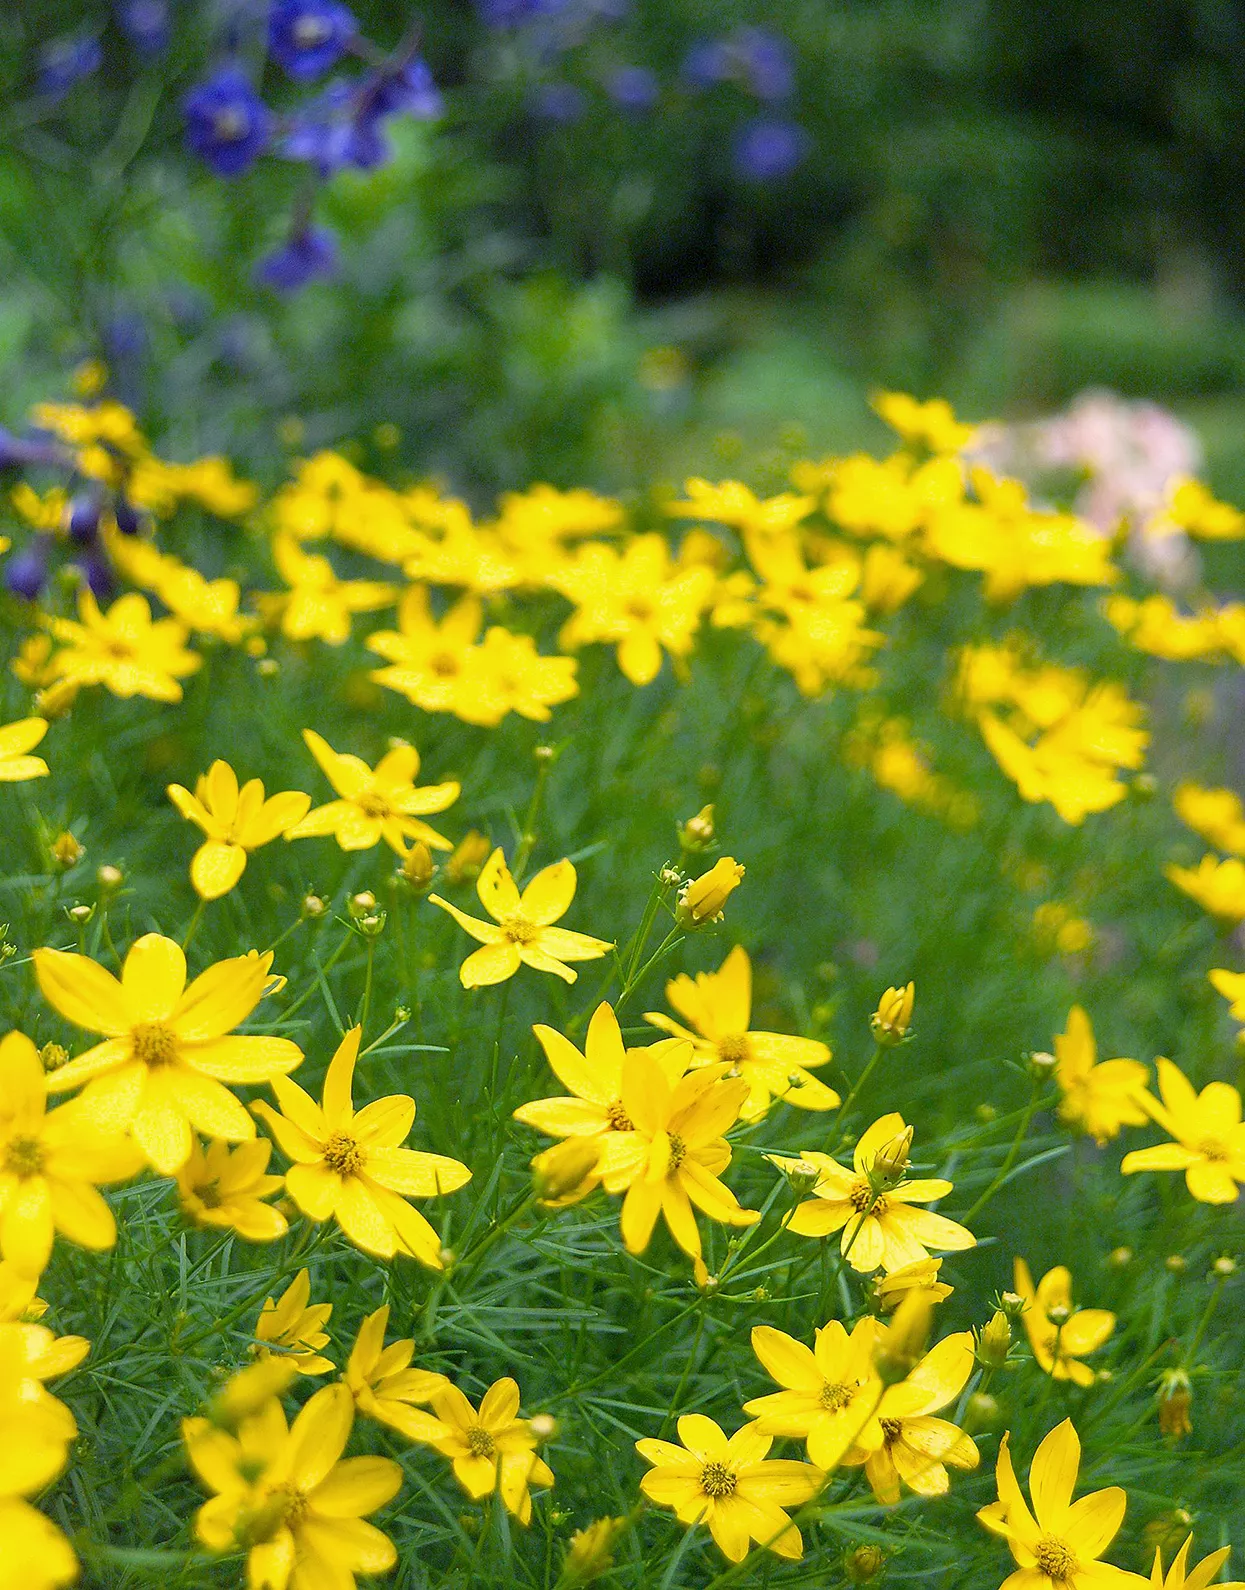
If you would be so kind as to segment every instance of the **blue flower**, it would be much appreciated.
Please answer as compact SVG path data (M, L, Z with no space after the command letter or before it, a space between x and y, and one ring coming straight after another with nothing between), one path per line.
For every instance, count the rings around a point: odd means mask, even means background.
M67 460L62 445L46 432L40 432L28 438L18 437L6 428L0 425L0 469L25 467L33 465L47 465L64 464Z
M320 76L334 66L354 41L358 31L357 21L348 8L334 0L274 0L269 16L269 52L291 77L301 81L308 81Z
M327 88L295 117L281 145L281 153L288 159L306 162L316 167L321 178L327 180L337 172L348 167L369 171L382 164L388 156L388 146L381 130L379 117L367 114L361 89L353 85L337 82Z
M682 64L681 72L685 81L693 88L707 88L730 77L733 69L732 55L728 43L721 39L700 40L691 46Z
M580 120L586 109L586 99L581 89L575 84L564 81L553 81L539 86L532 95L531 106L534 114L543 119L564 125Z
M260 283L279 293L296 292L313 281L330 279L335 273L338 261L337 239L330 230L308 224L297 229L286 242L265 256L257 265L256 276Z
M38 91L48 99L59 100L78 82L99 70L103 57L99 40L94 34L78 33L52 40L41 50L37 82Z
M764 182L783 178L795 170L807 154L811 140L806 130L795 122L784 119L758 117L747 122L739 129L734 142L733 155L736 172L749 181Z
M191 150L203 159L222 177L235 177L246 171L268 147L272 128L272 115L240 69L227 65L198 85L186 96L183 106L186 123L186 141Z
M394 71L384 72L369 97L373 113L383 116L391 114L407 114L422 120L436 119L442 114L444 107L443 97L426 62L417 56Z
M773 101L789 97L795 90L795 67L792 46L782 36L761 27L748 27L740 30L733 42L734 50L741 64L747 85L758 99Z
M623 109L633 113L643 113L653 108L659 96L660 86L656 75L648 68L636 66L625 66L616 70L607 81L606 87L611 99Z
M28 545L8 559L4 568L5 583L10 591L28 601L34 601L40 594L47 579L48 565L48 538L40 535L33 538Z
M485 24L492 27L511 27L520 25L545 9L540 0L476 0L476 8Z
M116 13L119 26L136 49L143 55L154 56L162 53L168 44L170 35L170 21L167 0L117 0Z

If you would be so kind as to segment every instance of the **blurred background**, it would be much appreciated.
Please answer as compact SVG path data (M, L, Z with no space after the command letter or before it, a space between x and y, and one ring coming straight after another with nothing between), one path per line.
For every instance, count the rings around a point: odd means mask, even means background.
M796 453L841 450L880 438L865 401L880 386L947 395L971 418L1047 416L1091 386L1162 403L1195 427L1216 490L1245 499L1245 10L1227 0L1055 0L1029 8L978 0L436 0L424 4L179 0L22 0L0 16L0 295L1 423L16 427L33 400L63 391L73 366L96 356L168 455L224 450L263 480L292 452L345 443L376 472L437 476L475 501L538 478L625 493L658 478L737 473L772 490Z

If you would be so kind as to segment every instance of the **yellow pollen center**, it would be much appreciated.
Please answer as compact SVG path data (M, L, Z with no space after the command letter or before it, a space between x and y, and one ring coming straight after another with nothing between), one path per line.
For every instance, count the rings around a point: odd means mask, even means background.
M718 1040L717 1047L720 1059L736 1066L751 1057L747 1037L740 1033L739 1035L728 1035Z
M218 1180L213 1179L193 1189L194 1195L203 1206L208 1209L216 1209L222 1206L222 1200Z
M885 1440L888 1445L892 1444L898 1440L902 1433L902 1424L899 1420L884 1418L879 1421Z
M173 1029L163 1022L139 1023L131 1031L132 1054L135 1060L152 1068L156 1068L171 1064L178 1058L179 1041Z
M355 798L355 803L366 816L374 818L384 818L390 814L390 806L384 797L374 791L367 791Z
M870 1212L878 1217L886 1211L886 1198L876 1194L866 1178L858 1177L853 1183L848 1193L848 1200L855 1211L859 1213Z
M289 1527L296 1526L301 1520L308 1510L308 1500L304 1493L294 1486L286 1486L281 1488L285 1502L284 1523Z
M457 658L451 653L437 653L429 659L429 669L435 676L443 678L450 678L455 676L460 672Z
M1199 1142L1197 1146L1198 1153L1207 1160L1216 1163L1226 1162L1230 1156L1226 1145L1222 1140L1215 1138L1206 1138Z
M712 1461L705 1464L701 1474L701 1489L705 1495L715 1500L731 1496L735 1493L737 1485L737 1475L726 1463Z
M350 1176L356 1174L362 1167L365 1162L365 1154L355 1138L343 1132L336 1132L326 1142L323 1149L324 1164L331 1170L342 1176Z
M819 1397L820 1406L827 1411L838 1411L846 1407L851 1403L854 1389L843 1383L826 1382L823 1384Z
M634 1126L620 1099L613 1099L606 1107L606 1113L611 1131L618 1132L634 1131Z
M1075 1554L1064 1540L1052 1535L1042 1535L1033 1547L1036 1564L1041 1572L1057 1582L1067 1582L1077 1570L1079 1565Z
M42 1145L37 1139L29 1137L14 1137L6 1146L4 1160L4 1170L20 1178L27 1178L37 1175L42 1171L44 1163L44 1153Z
M523 945L531 943L536 937L538 930L536 926L523 916L519 915L514 915L505 919L501 925L508 940L514 944Z
M466 1440L471 1455L476 1457L491 1458L495 1455L496 1448L493 1436L489 1431L480 1426L473 1426L466 1433Z
M635 598L627 603L625 611L628 616L642 622L648 622L653 616L653 608L651 603L642 598Z
M671 1175L677 1171L687 1154L687 1146L682 1137L677 1134L671 1133L669 1139L669 1157L667 1174Z

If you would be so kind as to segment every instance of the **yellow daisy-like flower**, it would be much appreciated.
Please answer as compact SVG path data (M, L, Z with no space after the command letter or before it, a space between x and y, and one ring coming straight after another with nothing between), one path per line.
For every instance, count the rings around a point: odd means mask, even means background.
M277 1240L289 1230L285 1215L262 1200L282 1189L283 1177L266 1174L272 1146L268 1140L258 1138L233 1147L223 1141L212 1141L205 1150L196 1141L189 1158L175 1175L183 1217L199 1227L230 1229L246 1240L260 1242Z
M77 1426L71 1411L44 1387L45 1380L64 1374L81 1362L90 1345L81 1337L58 1338L43 1325L7 1321L0 1325L0 1425L6 1436L0 1447L0 1498L33 1494L51 1482L66 1465L69 1444L77 1437Z
M190 1464L213 1496L197 1512L196 1535L212 1552L248 1551L248 1584L256 1590L354 1590L356 1573L382 1573L394 1567L398 1555L390 1539L364 1518L395 1496L403 1479L399 1464L379 1455L342 1459L353 1421L354 1405L348 1389L339 1383L321 1388L304 1406L290 1427L279 1402L272 1398L232 1434L201 1417L183 1420L183 1436Z
M472 1176L466 1166L450 1158L400 1147L412 1127L416 1103L407 1095L394 1095L375 1100L356 1113L352 1103L352 1085L362 1029L355 1026L345 1034L329 1067L319 1105L300 1087L280 1075L270 1081L283 1113L260 1101L253 1105L293 1164L286 1176L286 1190L306 1216L318 1222L334 1217L349 1240L364 1251L388 1259L404 1252L433 1270L443 1268L440 1239L426 1219L406 1199L440 1196L463 1186Z
M117 599L103 614L90 590L84 587L79 596L79 621L52 618L47 624L62 647L48 660L48 677L74 687L102 684L121 699L138 695L170 704L182 700L181 680L201 667L202 657L187 648L188 629L174 617L152 621L150 606L143 596L131 592Z
M86 1084L78 1106L95 1124L114 1130L127 1129L150 1164L163 1175L173 1175L190 1157L194 1147L191 1126L211 1137L237 1142L255 1138L254 1121L224 1083L261 1083L294 1069L304 1056L288 1038L232 1035L232 1029L249 1016L265 991L273 955L252 953L216 963L186 987L187 969L184 953L174 941L153 932L138 939L127 954L120 981L90 958L45 947L33 953L36 974L43 996L69 1023L104 1036L104 1041L48 1075L48 1091L60 1092Z
M1126 1494L1121 1487L1111 1487L1072 1501L1080 1460L1080 1442L1071 1421L1066 1419L1044 1438L1035 1454L1028 1477L1034 1510L1029 1509L1015 1476L1009 1452L1009 1432L1003 1436L997 1462L998 1501L980 1510L976 1516L988 1530L1005 1538L1020 1569L1005 1580L1001 1590L1120 1590L1137 1585L1138 1577L1098 1561L1120 1528L1126 1508Z
M919 1496L932 1497L947 1494L950 1484L947 1467L968 1470L978 1467L979 1453L974 1440L951 1422L932 1416L959 1396L974 1369L972 1333L964 1332L947 1337L930 1350L899 1384L887 1387L876 1414L883 1441L871 1450L856 1444L842 1459L846 1465L862 1464L875 1496L882 1505L896 1505L901 1498L901 1484Z
M798 1205L787 1226L794 1234L820 1238L841 1230L841 1251L860 1274L882 1268L889 1273L929 1258L929 1250L958 1251L975 1246L976 1238L964 1227L939 1214L912 1206L943 1198L954 1189L952 1182L941 1179L903 1180L911 1131L897 1112L881 1117L858 1139L850 1172L825 1153L803 1150L799 1161L769 1156L784 1172L806 1162L819 1172L811 1198ZM895 1149L898 1159L893 1165L887 1151Z
M752 999L751 963L745 949L736 945L716 972L677 977L665 985L666 1000L690 1025L691 1030L661 1013L647 1012L644 1019L672 1035L691 1040L698 1064L725 1062L749 1084L749 1093L740 1115L746 1122L762 1118L775 1098L807 1110L829 1110L841 1103L839 1094L809 1073L830 1061L831 1051L824 1043L771 1032L749 1030Z
M1229 1002L1229 1014L1233 1020L1245 1023L1245 973L1234 972L1228 969L1216 968L1207 973L1208 979L1219 994Z
M804 1542L786 1510L807 1503L823 1485L823 1474L809 1464L791 1460L768 1460L772 1439L755 1425L745 1425L728 1439L721 1427L704 1415L690 1414L678 1419L679 1445L651 1437L635 1442L638 1453L653 1466L641 1479L641 1492L653 1502L672 1509L682 1524L705 1523L718 1547L731 1562L743 1561L753 1541L792 1561L801 1558Z
M866 1453L881 1447L884 1438L878 1417L885 1389L875 1367L875 1350L882 1331L876 1320L867 1315L858 1321L850 1333L835 1319L816 1331L813 1349L775 1328L760 1325L752 1330L751 1343L759 1361L784 1390L750 1400L743 1406L763 1434L805 1440L809 1457L819 1470L833 1471L850 1447Z
M273 560L281 577L290 588L287 593L270 594L260 598L261 609L268 620L279 621L284 636L297 641L318 638L333 646L341 646L349 639L353 613L373 611L391 605L397 596L394 586L378 581L340 581L327 557L304 552L291 534L279 533L273 539Z
M1208 913L1229 922L1238 922L1245 918L1245 862L1235 856L1223 859L1207 854L1195 869L1169 865L1164 869L1165 875L1173 884L1193 899Z
M478 1412L458 1388L447 1381L431 1401L439 1428L428 1443L450 1461L456 1478L473 1501L497 1491L507 1510L526 1526L530 1521L532 1509L531 1486L551 1487L555 1476L536 1452L537 1439L529 1421L518 1417L520 1398L518 1384L508 1376L494 1383L482 1398Z
M0 782L18 782L48 775L49 769L44 759L27 754L44 739L48 725L47 720L40 716L15 721L0 728Z
M129 1179L143 1167L143 1159L124 1135L99 1131L74 1103L46 1112L47 1078L31 1039L13 1031L0 1041L0 1254L23 1276L38 1277L49 1262L55 1230L82 1247L99 1250L113 1247L116 1239L115 1218L96 1187Z
M1192 1569L1188 1569L1188 1559L1193 1539L1191 1533L1184 1542L1165 1577L1163 1571L1160 1551L1156 1549L1150 1581L1153 1590L1208 1590L1220 1569L1226 1562L1230 1554L1230 1547L1223 1547L1204 1558ZM1215 1590L1245 1590L1245 1581L1224 1581L1216 1584Z
M430 612L426 585L412 584L404 593L398 611L398 631L376 631L367 638L366 646L388 660L390 666L371 672L370 679L399 693L427 712L456 712L467 660L474 648L482 621L481 602L473 596L462 597L438 622Z
M442 1434L439 1421L416 1405L427 1405L450 1382L440 1373L410 1367L415 1347L413 1339L398 1340L385 1347L384 1337L389 1318L388 1303L367 1316L361 1325L342 1379L353 1395L358 1412L398 1431L410 1441L429 1443Z
M1172 798L1173 807L1179 819L1214 847L1239 855L1245 855L1245 807L1236 791L1225 788L1206 788L1191 782L1183 782L1177 786Z
M892 1312L912 1290L929 1292L933 1302L942 1301L953 1292L952 1286L939 1280L942 1258L927 1258L905 1266L889 1274L879 1273L872 1280L873 1296L878 1307L885 1312Z
M1065 1266L1059 1266L1047 1272L1035 1287L1029 1267L1021 1257L1014 1260L1014 1289L1026 1304L1022 1318L1034 1357L1041 1368L1055 1379L1068 1379L1081 1386L1093 1385L1096 1377L1093 1370L1079 1360L1103 1345L1114 1330L1115 1316L1109 1311L1098 1309L1073 1309L1071 1292L1071 1274Z
M1188 1190L1197 1201L1219 1204L1235 1203L1239 1190L1238 1184L1245 1181L1245 1126L1241 1119L1241 1094L1228 1083L1214 1081L1197 1093L1177 1066L1162 1056L1156 1062L1162 1103L1145 1094L1143 1101L1148 1112L1174 1141L1129 1153L1121 1163L1122 1174L1158 1170L1184 1170Z
M4 1560L0 1582L5 1590L57 1590L72 1583L78 1577L78 1560L67 1539L52 1521L19 1497L0 1498L0 1537L4 1542Z
M332 1315L333 1303L310 1304L310 1274L305 1266L295 1277L280 1299L267 1298L256 1325L257 1356L270 1356L272 1347L283 1349L282 1353L303 1375L317 1375L329 1372L334 1368L333 1362L318 1351L328 1344L330 1339L323 1327Z
M1144 1125L1147 1114L1141 1103L1149 1073L1145 1065L1133 1059L1121 1058L1098 1062L1095 1038L1089 1017L1080 1005L1074 1005L1069 1012L1065 1031L1054 1038L1056 1063L1055 1077L1062 1095L1058 1113L1061 1119L1091 1135L1100 1146L1115 1138L1123 1125Z
M554 926L571 906L578 885L574 864L565 859L538 872L520 893L506 864L501 848L495 849L477 877L477 895L494 922L471 917L438 895L429 895L430 901L449 913L482 946L460 966L460 981L465 988L493 985L512 977L521 964L559 976L572 984L578 975L566 962L600 958L613 947L611 943Z
M189 875L196 890L204 900L217 899L230 891L239 880L246 866L249 852L279 837L307 814L311 797L300 791L284 791L266 799L263 782L251 778L240 789L236 774L227 762L217 759L207 774L198 779L194 794L178 784L169 784L167 794L182 816L202 829L207 838L193 856Z
M420 768L420 756L412 745L399 744L384 755L373 770L357 756L335 752L317 733L305 729L303 739L340 798L316 808L284 831L286 840L332 835L344 851L371 849L382 839L400 856L405 855L408 841L420 840L435 850L451 850L451 843L420 819L427 815L443 811L456 802L462 787L455 781L417 788L413 782Z

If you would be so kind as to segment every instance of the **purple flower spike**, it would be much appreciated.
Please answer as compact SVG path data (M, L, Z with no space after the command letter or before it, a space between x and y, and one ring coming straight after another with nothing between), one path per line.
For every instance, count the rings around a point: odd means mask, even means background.
M322 75L336 64L351 45L358 34L358 23L349 9L335 0L275 0L269 15L269 52L291 78L301 81L309 81Z
M5 564L4 577L8 590L27 601L36 601L44 586L47 575L47 542L45 537L38 536L27 547L16 553Z
M246 171L268 147L272 126L271 113L238 67L226 66L202 82L187 95L183 106L186 122L187 145L222 177L236 177Z
M279 293L297 292L314 281L330 279L336 272L338 261L337 239L331 231L317 226L307 226L298 230L282 245L265 256L257 265L256 276L260 283Z

